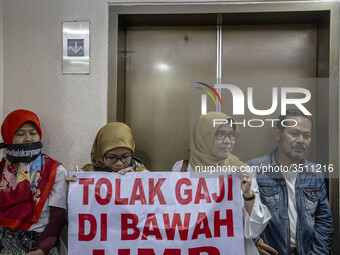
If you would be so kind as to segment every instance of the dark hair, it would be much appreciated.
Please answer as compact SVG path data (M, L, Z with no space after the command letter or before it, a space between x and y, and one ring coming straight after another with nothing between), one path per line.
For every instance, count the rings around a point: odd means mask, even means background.
M310 120L310 122L313 130L313 121L311 115L305 115L301 110L297 109L287 109L286 111L286 115L281 115L277 118L279 118L279 122L278 120L276 127L282 132L284 128L284 126L282 126L282 121L283 121L290 118L287 117L292 116L302 116Z

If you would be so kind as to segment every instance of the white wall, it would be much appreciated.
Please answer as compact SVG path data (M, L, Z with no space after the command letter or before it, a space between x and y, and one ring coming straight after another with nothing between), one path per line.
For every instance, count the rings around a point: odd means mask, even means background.
M106 1L79 0L75 1L63 0L5 0L3 4L3 27L4 97L3 110L5 116L14 109L23 108L28 109L37 113L42 123L44 152L62 163L69 170L73 170L77 163L80 167L90 161L90 150L95 136L100 127L106 123L107 117L107 14L108 7ZM89 20L90 24L91 61L90 66L91 75L62 75L62 21Z

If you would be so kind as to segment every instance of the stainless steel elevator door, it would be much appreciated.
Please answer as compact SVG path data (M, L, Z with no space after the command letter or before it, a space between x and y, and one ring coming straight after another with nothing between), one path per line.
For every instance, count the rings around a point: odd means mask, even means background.
M169 171L177 160L189 158L188 148L189 144L189 124L190 86L192 79L196 79L216 76L216 26L180 26L176 27L162 26L158 27L152 26L134 26L128 28L126 34L126 50L132 53L126 57L126 104L125 121L132 128L136 143L136 155L144 160L147 169L154 171Z
M154 171L171 170L172 165L178 160L189 158L188 148L190 132L189 128L190 122L189 112L190 98L190 87L193 81L209 79L213 80L216 75L216 26L169 27L165 26L133 26L127 28L126 37L126 51L130 52L126 59L126 83L125 118L126 122L133 130L136 143L136 155L143 159L148 169ZM254 86L254 105L259 109L267 109L271 104L271 88L260 80L281 78L292 79L294 84L296 78L316 76L317 30L315 25L302 24L303 25L261 25L223 26L222 82L242 78L251 82L241 87L246 97L246 86ZM275 145L272 128L268 125L263 128L241 128L240 138L235 146L234 153L244 161L256 156L267 154ZM316 84L310 84L307 79L304 86L308 88L314 96L307 106L315 119L316 105L315 94ZM224 103L222 111L230 114L232 100L225 100L221 99ZM247 111L242 119L256 118ZM312 143L310 160L314 158L315 148ZM279 109L270 117L275 118L279 114ZM296 84L301 85L300 79Z
M240 128L240 136L232 152L244 161L269 153L277 145L274 136L274 128L264 119L276 119L280 113L280 87L300 87L308 89L311 93L311 100L304 105L311 113L316 124L316 83L315 79L317 70L317 24L278 24L275 25L223 26L223 35L222 74L222 82L229 83L236 83L243 91L245 98L245 116L234 116L238 121L254 119L260 119L264 121L264 125L260 128L251 127L247 124ZM278 87L278 106L275 112L269 116L258 116L251 113L247 107L247 87L253 87L253 103L255 108L261 110L269 109L272 104L272 87ZM317 127L314 125L312 140L307 157L310 160L316 161L316 145L315 132ZM223 106L222 111L231 115L232 101L225 91L222 95ZM291 94L291 98L298 98L302 96ZM287 109L296 107L288 104ZM260 125L260 122L253 122L254 125Z

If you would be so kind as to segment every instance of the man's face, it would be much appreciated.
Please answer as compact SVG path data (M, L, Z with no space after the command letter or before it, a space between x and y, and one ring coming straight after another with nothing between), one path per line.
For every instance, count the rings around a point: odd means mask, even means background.
M294 119L297 123L296 127L285 127L282 132L277 129L276 132L276 138L278 142L279 148L279 153L286 157L292 163L298 162L303 159L308 148L311 142L311 137L312 127L311 123L309 119L303 116L287 116L287 119ZM295 124L293 121L286 121L287 125L291 126Z

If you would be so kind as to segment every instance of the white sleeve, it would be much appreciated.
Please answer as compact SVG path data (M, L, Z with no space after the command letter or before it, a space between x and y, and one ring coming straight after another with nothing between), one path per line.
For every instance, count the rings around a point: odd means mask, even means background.
M49 222L50 212L50 208L48 207L52 206L61 208L66 209L67 190L67 186L65 180L64 180L67 174L65 168L61 165L57 168L55 180L54 184L46 201L44 205L39 219L38 222L32 225L29 230L32 231L43 232L45 228Z
M65 181L65 178L67 175L66 169L61 165L59 165L57 169L55 180L54 184L51 191L49 195L48 204L50 206L58 207L66 209L67 191L67 185Z
M178 161L173 165L172 170L174 172L180 172L183 164L183 160L179 160L181 161Z
M252 184L251 186L252 190L254 190L256 196L252 211L250 217L243 205L242 211L243 209L244 230L244 234L245 238L254 238L258 236L262 233L271 217L271 215L269 211L266 206L261 203L259 191L257 183L255 174L253 174Z

